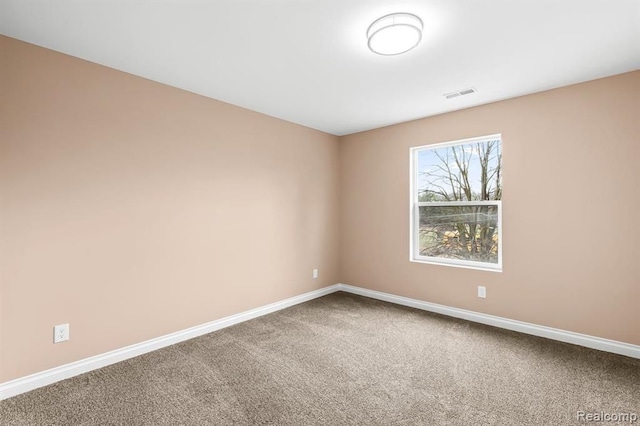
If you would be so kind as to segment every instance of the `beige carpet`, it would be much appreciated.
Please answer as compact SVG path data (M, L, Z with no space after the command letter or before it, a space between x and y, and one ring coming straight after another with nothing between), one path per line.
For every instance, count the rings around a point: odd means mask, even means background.
M640 413L640 361L415 310L344 293L337 293L120 363L0 402L0 424L5 425L366 425L547 425L578 424L577 412Z

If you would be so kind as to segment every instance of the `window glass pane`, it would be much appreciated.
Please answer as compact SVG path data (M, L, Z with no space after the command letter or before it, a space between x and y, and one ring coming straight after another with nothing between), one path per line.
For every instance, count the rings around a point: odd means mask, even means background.
M461 201L500 200L502 195L501 178L501 166L502 160L501 141L497 139L430 149L426 148L417 152L417 178L418 201L424 202L433 201Z
M437 206L439 205L419 207L419 255L423 256L484 262L498 264L498 205L490 205Z

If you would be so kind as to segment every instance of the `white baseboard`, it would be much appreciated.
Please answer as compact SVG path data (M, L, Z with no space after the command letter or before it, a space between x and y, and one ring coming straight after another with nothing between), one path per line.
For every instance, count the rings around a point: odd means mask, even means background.
M586 347L603 351L640 359L640 346L578 333L490 315L404 297L344 284L339 284L339 290L379 300L458 318L519 332Z
M338 291L340 285L334 285L267 305L197 326L98 355L6 382L0 384L0 400L6 399L19 394L23 393L69 378L162 348L252 319Z
M131 358L252 319L338 291L342 291L401 305L524 333L640 359L640 346L519 321L423 301L343 284L337 284L297 296L207 323L85 359L47 370L0 384L0 401L38 388Z

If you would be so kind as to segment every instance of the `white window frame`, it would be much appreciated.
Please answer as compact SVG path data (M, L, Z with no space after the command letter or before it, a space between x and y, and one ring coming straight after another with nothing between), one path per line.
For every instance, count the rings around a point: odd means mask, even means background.
M500 140L502 150L502 134L496 134L485 136L419 146L410 148L410 247L409 251L410 257L410 262L449 266L497 272L502 272L503 237L502 230L502 200L482 201L430 202L419 202L417 189L418 153L423 150L429 150L464 144L483 142L491 140ZM493 263L425 256L419 255L419 206L451 206L453 205L498 205L498 263Z

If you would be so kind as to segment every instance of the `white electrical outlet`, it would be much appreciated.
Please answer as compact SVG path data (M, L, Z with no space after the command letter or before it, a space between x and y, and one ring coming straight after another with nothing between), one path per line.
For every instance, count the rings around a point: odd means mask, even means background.
M313 279L317 279L318 277L318 269L313 269L312 275Z
M69 324L67 323L68 324L63 324L55 326L54 329L54 343L58 343L69 340Z
M484 286L478 286L478 297L481 298L486 298L486 287Z

